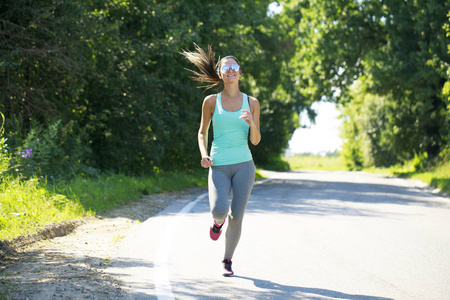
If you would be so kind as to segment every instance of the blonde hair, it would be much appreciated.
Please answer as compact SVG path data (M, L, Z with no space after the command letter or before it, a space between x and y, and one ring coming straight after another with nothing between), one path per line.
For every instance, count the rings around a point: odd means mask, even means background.
M199 72L192 70L186 69L194 74L190 78L196 81L206 83L205 90L212 88L220 84L222 81L219 75L219 69L221 61L226 58L233 58L239 65L239 62L237 58L233 56L227 56L221 59L215 64L215 55L212 49L211 45L208 45L208 51L207 53L200 47L194 42L195 50L194 52L184 50L180 53L198 68Z

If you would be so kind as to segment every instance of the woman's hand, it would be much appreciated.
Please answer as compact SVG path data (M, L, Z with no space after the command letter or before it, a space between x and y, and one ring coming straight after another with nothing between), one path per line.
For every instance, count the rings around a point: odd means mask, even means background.
M202 158L201 162L201 166L205 168L209 168L211 166L213 162L212 158L208 157L210 156L206 156Z
M243 119L251 126L253 122L253 117L251 113L247 110L243 110L242 109L241 114L239 118L242 119Z

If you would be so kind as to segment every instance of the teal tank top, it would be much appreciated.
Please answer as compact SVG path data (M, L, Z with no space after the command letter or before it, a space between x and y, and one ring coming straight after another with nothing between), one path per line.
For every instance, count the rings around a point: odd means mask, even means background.
M221 97L221 93L218 93L215 108L212 118L213 128L213 141L210 155L213 159L213 166L227 165L245 162L252 160L252 156L248 146L248 139L249 125L245 120L239 118L243 109L250 111L248 96L243 93L243 102L241 107L238 111L232 112L225 110L222 105Z

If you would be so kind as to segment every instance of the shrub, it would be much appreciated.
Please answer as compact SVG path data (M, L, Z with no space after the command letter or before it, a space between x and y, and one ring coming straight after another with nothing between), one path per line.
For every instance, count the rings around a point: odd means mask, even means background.
M85 163L88 159L91 152L87 144L83 139L83 134L76 129L74 123L71 122L63 126L60 120L56 120L46 128L39 126L35 126L28 134L21 147L17 148L12 162L23 177L30 178L34 175L42 175L51 178L61 177L66 178L71 178L78 173L85 173L90 170Z
M10 168L10 154L8 150L6 142L7 140L4 136L3 138L4 129L4 125L5 119L4 115L0 112L0 114L2 118L2 123L0 129L0 180L2 180L7 172Z

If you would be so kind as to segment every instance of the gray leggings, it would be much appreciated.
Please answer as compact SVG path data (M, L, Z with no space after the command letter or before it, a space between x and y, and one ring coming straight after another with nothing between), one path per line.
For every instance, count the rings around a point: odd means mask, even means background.
M240 237L243 217L254 182L255 178L255 167L252 159L251 161L236 164L219 166L211 166L209 173L209 199L211 212L214 219L218 224L222 223L228 215L228 225L225 237L225 259L231 259L239 241ZM232 191L231 208L229 216L229 199Z

